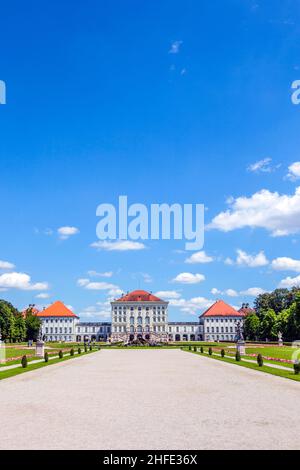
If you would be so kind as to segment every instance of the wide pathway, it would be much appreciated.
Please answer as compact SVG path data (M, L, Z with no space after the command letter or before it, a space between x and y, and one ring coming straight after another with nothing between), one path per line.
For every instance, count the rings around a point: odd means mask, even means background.
M158 350L154 349L120 350L102 350L102 351L17 376L0 382L0 402L1 432L0 449L195 449L300 449L300 383L281 378L178 350Z

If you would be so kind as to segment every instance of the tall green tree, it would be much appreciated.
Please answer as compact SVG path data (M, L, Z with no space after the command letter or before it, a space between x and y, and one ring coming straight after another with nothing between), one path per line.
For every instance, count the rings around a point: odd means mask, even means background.
M258 340L260 332L260 320L258 316L254 313L249 315L248 314L245 318L244 323L244 328L245 338L249 340Z
M264 340L266 339L273 340L277 338L277 332L278 334L277 325L277 316L274 310L273 309L269 309L261 312L260 317L260 334L259 332L260 339Z
M254 307L258 316L260 316L270 309L271 309L277 314L288 308L292 305L295 300L297 293L299 293L299 288L296 287L290 290L286 289L276 289L272 292L262 294L257 297L254 302Z
M26 339L36 341L38 337L39 330L41 325L41 323L40 319L36 316L32 314L32 311L28 310L27 313L25 322L26 326Z
M22 314L18 312L19 313L15 314L15 328L14 335L15 341L20 342L25 340L26 338L26 324L25 319L24 319Z
M8 341L12 342L14 340L15 332L15 324L14 309L11 304L3 300L0 300L0 326L2 338L4 341Z

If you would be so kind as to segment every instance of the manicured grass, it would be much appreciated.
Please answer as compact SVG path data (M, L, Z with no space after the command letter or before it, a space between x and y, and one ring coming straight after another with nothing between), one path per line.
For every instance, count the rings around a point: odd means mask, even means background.
M295 375L293 370L287 371L280 369L272 368L268 366L259 367L256 363L251 363L243 362L243 359L239 362L235 361L235 359L223 358L220 356L215 356L217 355L210 356L206 353L202 354L198 352L190 351L187 348L183 350L206 358L225 362L236 365L240 367L245 367L254 370L258 372L262 372L273 375L289 379L300 382L300 375Z
M88 354L90 354L99 351L95 348L94 350L85 352L84 351L79 355L76 350L74 356L64 356L64 357L60 359L60 358L50 360L48 363L44 362L36 363L31 365L29 364L27 368L22 368L22 366L12 369L5 371L0 372L0 380L1 380L15 376L24 373L28 372L55 364L59 362L63 362L69 360L74 359L77 357L82 357Z

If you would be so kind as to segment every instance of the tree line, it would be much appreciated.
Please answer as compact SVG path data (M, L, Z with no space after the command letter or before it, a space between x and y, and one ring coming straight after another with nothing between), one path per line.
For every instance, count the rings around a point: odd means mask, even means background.
M31 307L26 311L26 315L24 315L19 311L9 302L4 300L0 300L0 328L2 340L6 342L19 342L31 340L36 341L39 331L41 323L40 319L34 315Z
M268 340L276 340L280 331L283 336L283 340L290 342L300 338L300 288L294 287L291 289L276 289L272 292L259 295L254 302L254 308L253 312L246 316L244 322L244 328L245 338L249 340L263 341Z

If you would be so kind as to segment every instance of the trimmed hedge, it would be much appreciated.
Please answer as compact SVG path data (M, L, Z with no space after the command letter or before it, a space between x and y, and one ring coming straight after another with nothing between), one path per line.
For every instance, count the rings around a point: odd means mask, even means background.
M49 360L49 355L47 351L44 353L44 361L47 363Z
M241 360L241 355L239 351L237 349L236 353L235 358L237 362L240 362Z
M264 362L263 358L261 354L258 354L257 357L257 363L259 367L262 367L264 363Z
M26 368L28 364L27 356L25 355L23 355L21 361L22 368Z

